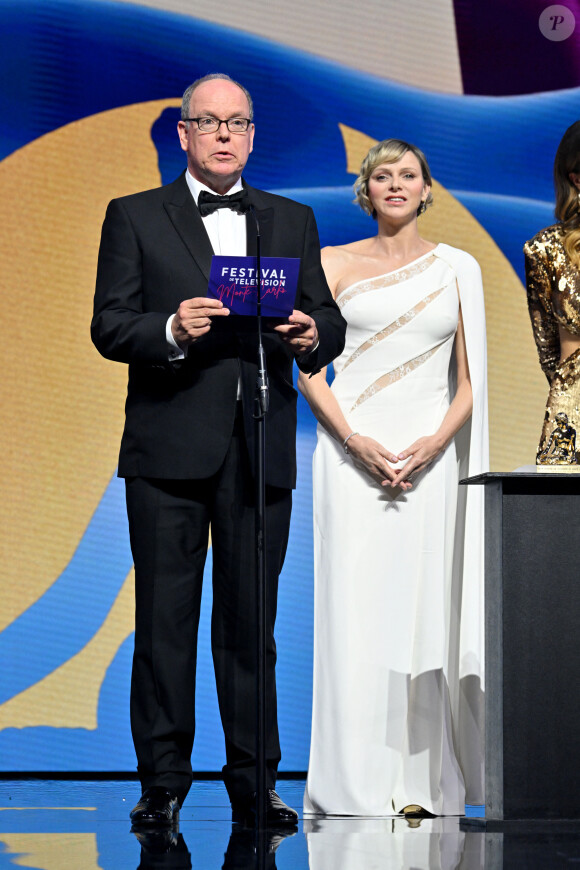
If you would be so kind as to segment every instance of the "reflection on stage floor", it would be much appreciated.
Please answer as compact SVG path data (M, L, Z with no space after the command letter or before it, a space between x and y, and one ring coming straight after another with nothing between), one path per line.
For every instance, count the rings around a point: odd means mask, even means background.
M299 812L300 821L297 832L270 832L260 843L262 858L258 860L254 832L232 827L229 803L222 783L214 781L196 781L181 812L178 828L153 834L131 832L128 814L140 794L139 784L133 781L52 781L38 780L0 780L0 870L14 866L52 870L147 870L151 868L221 870L385 870L508 870L553 870L580 864L580 829L556 833L486 833L460 830L459 818L440 818L408 822L403 818L302 817L303 780L280 780L278 789L282 797ZM468 808L468 816L482 816L482 808Z

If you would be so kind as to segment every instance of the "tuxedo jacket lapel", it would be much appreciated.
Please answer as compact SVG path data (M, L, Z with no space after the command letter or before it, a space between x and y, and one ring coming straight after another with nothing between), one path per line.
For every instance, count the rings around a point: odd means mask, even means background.
M253 207L253 211L246 213L247 244L247 256L256 256L257 252L257 235L256 220L258 223L260 232L261 246L261 256L270 256L273 229L274 215L274 209L270 207L260 207L258 203L260 192L244 183L244 186L248 193L249 201Z
M207 281L209 281L210 270L212 257L214 252L198 209L189 190L183 174L172 186L172 195L164 203L164 207L173 225Z
M257 233L256 220L260 228L261 250L261 256L270 256L273 227L273 221L274 213L272 208L262 209L254 208L254 216L250 211L246 216L247 244L247 256L257 256Z

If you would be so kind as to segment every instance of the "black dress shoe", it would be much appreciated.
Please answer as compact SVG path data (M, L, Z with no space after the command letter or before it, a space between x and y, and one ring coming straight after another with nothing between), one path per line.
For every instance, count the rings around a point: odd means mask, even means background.
M298 823L298 814L290 807L284 803L274 789L268 789L266 796L266 820L268 827L292 826L296 827ZM247 827L256 826L256 794L252 793L244 798L232 801L232 821Z
M130 814L131 819L134 827L147 826L169 827L178 821L180 805L177 796L166 788L156 786L145 789L140 799Z

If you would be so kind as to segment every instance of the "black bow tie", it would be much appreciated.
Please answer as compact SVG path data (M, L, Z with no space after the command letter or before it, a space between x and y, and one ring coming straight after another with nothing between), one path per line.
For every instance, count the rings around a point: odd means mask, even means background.
M220 208L226 207L239 212L244 213L249 209L248 195L245 189L232 194L223 196L216 195L204 190L200 191L198 199L198 206L201 216L205 216Z

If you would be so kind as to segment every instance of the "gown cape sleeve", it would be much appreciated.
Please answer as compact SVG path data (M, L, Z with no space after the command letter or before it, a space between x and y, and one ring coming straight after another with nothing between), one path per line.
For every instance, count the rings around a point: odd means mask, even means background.
M458 493L455 541L453 559L453 588L459 591L459 598L454 594L453 599L460 602L460 618L452 622L453 629L450 639L450 662L454 662L457 669L456 680L450 680L452 709L454 714L456 746L466 781L468 803L483 803L484 685L484 487L480 485L459 485ZM436 253L456 271L473 397L472 416L457 434L455 440L460 480L489 471L489 452L485 313L481 271L477 261L468 253L446 245L439 245ZM451 369L451 397L455 392L455 372Z

